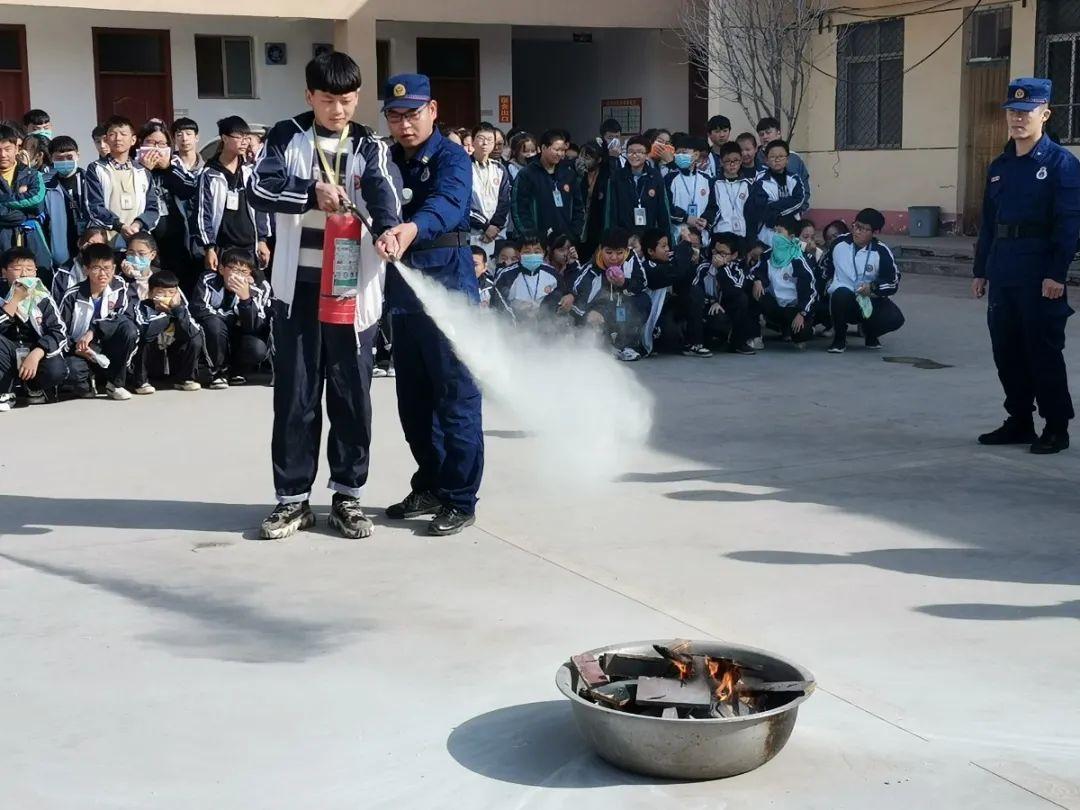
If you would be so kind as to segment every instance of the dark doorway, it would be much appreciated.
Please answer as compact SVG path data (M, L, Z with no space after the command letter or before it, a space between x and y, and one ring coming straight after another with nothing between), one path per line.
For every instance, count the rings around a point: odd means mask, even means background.
M0 119L20 120L30 105L26 50L25 27L21 25L0 25Z
M438 103L440 120L452 127L473 127L480 121L479 40L472 39L416 38L417 72L427 75L431 79L432 95Z
M689 76L688 119L688 131L694 135L705 136L708 122L709 83L707 70L690 59L688 64Z
M114 114L130 118L138 128L152 116L171 122L173 116L170 43L168 30L122 29L93 28L93 33L98 117L102 121Z

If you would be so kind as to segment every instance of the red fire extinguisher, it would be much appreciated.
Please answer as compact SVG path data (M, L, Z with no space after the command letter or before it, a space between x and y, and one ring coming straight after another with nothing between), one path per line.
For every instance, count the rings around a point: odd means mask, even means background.
M319 320L324 323L335 324L354 324L360 265L360 248L363 231L360 220L350 213L327 215L323 248L323 258L319 307Z

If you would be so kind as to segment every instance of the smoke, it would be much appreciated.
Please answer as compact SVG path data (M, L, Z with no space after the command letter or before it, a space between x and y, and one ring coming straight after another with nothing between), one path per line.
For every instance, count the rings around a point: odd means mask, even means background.
M525 325L515 325L435 283L421 273L399 263L398 267L432 319L451 342L459 358L466 364L488 399L497 403L517 420L516 426L533 438L521 444L520 463L536 467L537 481L581 486L609 481L626 471L631 455L646 443L652 426L653 401L650 393L623 364L598 346L595 336L585 330L568 330L555 334L541 334Z

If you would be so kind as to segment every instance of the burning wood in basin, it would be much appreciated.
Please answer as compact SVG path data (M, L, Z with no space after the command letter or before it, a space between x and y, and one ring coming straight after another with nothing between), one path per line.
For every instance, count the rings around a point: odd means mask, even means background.
M745 717L782 706L813 688L812 682L770 680L755 666L729 658L696 654L690 641L677 640L667 645L653 645L656 656L609 653L597 657L587 654L573 656L570 661L571 687L578 695L596 704L628 713L674 719L708 719Z

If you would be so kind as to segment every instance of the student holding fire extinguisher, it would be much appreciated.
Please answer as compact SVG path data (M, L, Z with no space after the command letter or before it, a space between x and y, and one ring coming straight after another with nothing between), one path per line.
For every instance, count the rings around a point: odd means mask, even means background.
M265 539L283 538L316 523L308 502L318 469L324 385L330 427L327 450L333 499L328 522L347 538L369 537L374 527L361 508L360 497L368 476L371 417L372 348L382 307L381 260L371 239L347 208L353 205L369 219L385 250L398 251L396 237L386 231L401 223L401 182L386 145L367 128L352 122L362 78L358 65L346 53L332 52L315 57L306 67L306 100L312 111L278 123L269 133L248 185L251 206L275 214L276 251L273 258L275 382L272 456L277 505L262 524L260 534Z
M408 497L386 509L388 517L399 519L435 514L428 524L428 533L438 536L452 535L475 522L475 509L483 468L484 451L481 418L481 393L468 370L392 264L387 268L386 297L393 324L393 350L399 413L405 436L417 465ZM460 146L443 137L435 126L438 114L437 102L432 98L429 78L418 73L389 77L385 87L383 112L395 144L390 150L406 185L405 221L387 231L378 242L379 251L388 258L400 258L427 277L479 304L479 289L469 244L472 173L470 158Z

